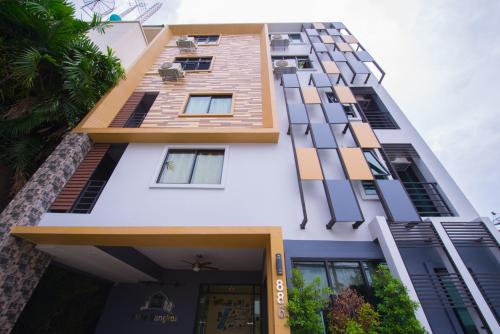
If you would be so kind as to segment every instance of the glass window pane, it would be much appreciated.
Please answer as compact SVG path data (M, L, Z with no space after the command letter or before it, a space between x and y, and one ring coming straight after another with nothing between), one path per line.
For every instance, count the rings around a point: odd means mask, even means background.
M343 289L349 287L356 289L360 293L364 294L365 286L362 274L361 269L358 262L334 262L330 268L334 283L334 288L335 292L339 292Z
M372 284L372 278L376 270L379 263L377 262L364 262L363 264L364 270L366 274L369 286L370 285Z
M208 111L209 106L210 102L210 96L191 96L187 105L185 112L185 114L206 114Z
M326 269L324 263L319 263L321 262L316 263L312 262L308 263L304 262L294 262L294 267L300 270L306 282L312 282L316 277L320 277L321 287L324 288L328 287L328 282Z
M374 176L387 176L389 173L385 168L378 160L373 153L374 152L366 151L365 150L364 154L367 161Z
M186 70L196 70L196 64L198 63L191 61L186 61L182 63L183 69Z
M377 195L376 188L375 190L375 185L373 181L362 181L362 185L364 190L364 193L367 195Z
M203 60L198 63L198 70L208 70L210 67L211 61L209 60Z
M231 111L231 104L232 98L230 97L212 97L211 103L210 104L209 113L212 114L229 114Z
M224 155L224 151L200 151L197 156L192 178L191 183L196 184L220 184L221 180L223 165Z
M177 184L185 184L189 183L192 170L196 155L195 155L194 151L170 151L167 156L166 161L163 167L160 175L158 179L158 183Z

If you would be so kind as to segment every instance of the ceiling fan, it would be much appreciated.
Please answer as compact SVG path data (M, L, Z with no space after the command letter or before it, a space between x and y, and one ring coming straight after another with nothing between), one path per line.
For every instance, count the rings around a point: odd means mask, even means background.
M211 266L209 266L213 263L208 261L203 262L203 255L199 254L197 254L195 259L194 262L183 260L181 261L183 262L191 265L192 270L195 272L199 272L199 271L204 269L211 270L219 270L219 268Z

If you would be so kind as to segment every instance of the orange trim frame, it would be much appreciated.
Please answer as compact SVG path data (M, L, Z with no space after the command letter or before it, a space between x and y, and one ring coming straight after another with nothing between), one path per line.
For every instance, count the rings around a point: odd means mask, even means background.
M283 282L284 306L287 302L287 293L286 274L278 275L276 271L276 254L281 254L284 260L284 250L281 227L130 227L76 227L72 226L64 227L38 226L16 226L11 228L11 234L37 244L66 245L115 246L146 247L160 247L171 248L175 247L226 248L262 248L266 250L265 272L268 296L268 332L276 334L290 334L290 329L286 324L286 317L283 317L278 302L277 279ZM283 259L283 269L285 264Z
M194 142L203 143L278 143L279 131L277 113L275 105L274 86L268 37L268 29L266 24L203 24L201 25L178 25L166 26L155 37L133 65L128 70L124 79L101 99L72 132L86 133L96 142L118 143L123 142L159 142L182 143ZM257 34L260 38L260 52L262 95L262 127L243 128L233 127L227 127L205 128L201 126L194 128L160 128L109 128L109 125L154 63L158 57L174 36L183 35L209 35L207 34L220 35L219 43L224 34Z

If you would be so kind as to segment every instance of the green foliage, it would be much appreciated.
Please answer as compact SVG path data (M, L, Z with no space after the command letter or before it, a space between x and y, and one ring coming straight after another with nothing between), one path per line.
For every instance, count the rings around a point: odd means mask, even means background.
M320 312L325 308L328 303L328 295L332 293L331 289L327 288L321 288L320 278L316 277L311 283L306 283L301 272L297 269L293 269L291 281L292 285L288 292L288 306L287 304L288 317L287 324L291 327L293 334L322 334L324 329Z
M376 309L380 316L380 334L387 334L403 333L408 334L425 334L425 330L415 316L415 312L419 304L411 300L404 285L398 279L394 278L388 269L385 265L380 265L374 275L372 284L375 295L379 301Z
M64 0L13 0L0 2L0 160L14 171L15 179L13 191L17 191L45 159L64 133L76 125L105 93L123 77L124 71L118 59L109 48L104 54L98 48L86 35L92 28L102 33L108 24L95 15L90 23L74 18L74 8Z
M365 334L365 332L361 326L360 324L359 324L355 321L351 319L347 323L345 331L346 334Z
M369 303L365 302L364 298L357 293L354 289L349 288L345 288L337 295L334 302L329 309L328 318L330 332L336 334L352 334L356 333L367 334L377 334L379 326L379 316Z

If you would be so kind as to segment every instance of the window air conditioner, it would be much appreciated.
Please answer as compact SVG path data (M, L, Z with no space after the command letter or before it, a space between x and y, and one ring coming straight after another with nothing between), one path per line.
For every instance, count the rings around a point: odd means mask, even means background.
M272 34L270 40L271 38L271 47L283 47L285 48L289 46L290 42L289 36L285 34Z
M174 80L176 81L184 77L185 73L180 63L174 63L166 62L162 64L158 70L158 72L163 81L163 82L168 81Z
M196 49L197 45L196 45L194 37L189 37L184 35L182 36L181 36L177 39L176 44L181 50L186 50L191 51L195 49Z
M411 165L411 161L408 158L404 157L397 157L393 159L392 158L391 163L397 171L404 171Z
M284 60L274 60L273 63L274 73L281 74L293 74L297 72L297 64L295 60L291 59L288 59Z

